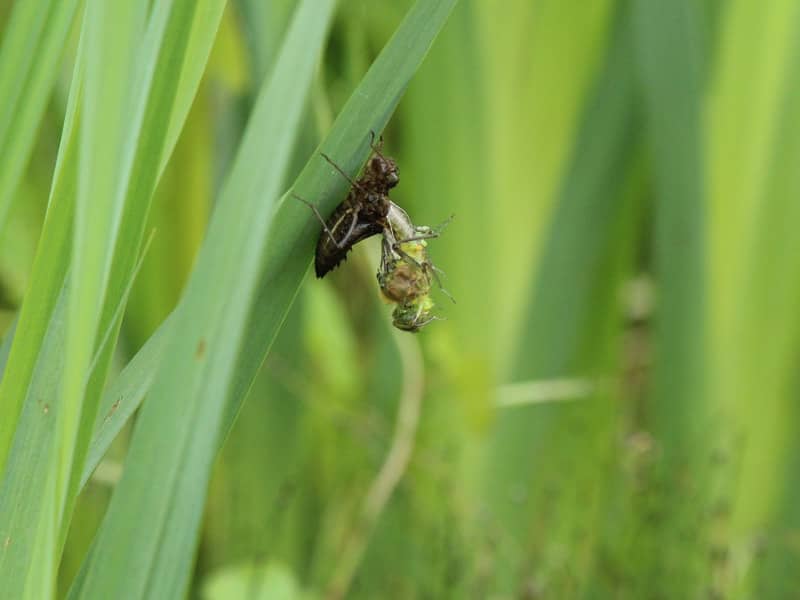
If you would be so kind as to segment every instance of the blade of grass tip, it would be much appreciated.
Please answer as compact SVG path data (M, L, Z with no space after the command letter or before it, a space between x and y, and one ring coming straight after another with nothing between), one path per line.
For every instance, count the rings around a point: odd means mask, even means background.
M88 372L92 372L101 356L108 351L113 332L117 330L120 322L124 313L124 309L133 287L152 242L155 234L155 230L153 230L145 243L138 261L135 266L128 285L123 294L116 311L113 316L111 323L106 327L94 354Z
M333 11L333 0L305 0L298 6L279 58L269 80L261 90L231 174L224 187L178 312L166 354L170 359L161 364L133 436L123 476L116 489L90 558L70 595L74 598L112 597L116 598L181 597L188 584L203 504L196 499L205 492L217 445L224 404L257 282L264 244L282 186L302 108Z
M353 156L346 165L347 172L354 173L369 151L367 143L370 131L381 131L397 105L409 81L420 65L457 0L435 2L421 1L414 6L346 104L321 148L344 166L346 156ZM268 239L264 253L257 299L251 311L226 406L223 431L230 430L240 407L292 303L311 260L313 244L318 231L316 221L286 195L282 199L272 224L275 234ZM158 366L164 341L150 339L104 397L100 414L108 415L108 420L95 433L82 479L85 483L113 440L112 432L119 431L144 397L148 388L139 380L143 373ZM345 188L339 176L315 153L293 186L304 197L320 199L322 211L330 210L343 198ZM173 325L174 312L159 328L157 335L165 335L163 330ZM124 398L117 411L114 407L119 398Z
M119 377L105 390L94 428L92 440L86 457L80 482L80 490L84 487L112 443L127 421L138 408L149 390L158 367L163 359L167 341L171 334L170 330L176 314L172 313L149 339L123 370Z
M93 359L93 367L104 352L113 334L117 330L123 315L123 309L126 304L155 234L153 230L146 243L139 260L135 267L132 277L112 321L107 328ZM119 428L113 429L104 427L108 422L111 414L119 410L123 401L130 399L112 385L104 397L111 397L116 399L107 410L107 412L98 414L97 421L93 429L109 446L125 421L117 421ZM139 361L134 360L126 366L126 370L132 370L133 381L138 384L130 394L134 396L141 393L142 397L152 381L154 370L142 366ZM78 490L82 489L95 468L87 469L88 464L96 465L102 459L102 455L95 459L87 456L78 486ZM169 330L165 328L155 333L150 339L151 343L158 344L159 348L163 348L163 341L167 339L165 333ZM143 356L160 360L162 354L158 350ZM127 401L122 410L128 410L128 406L133 403Z
M0 186L0 236L2 236L11 203L34 144L37 129L56 79L63 50L80 0L41 0L39 1L14 3L12 14L5 29L5 35L0 53L0 97L4 99L0 106Z

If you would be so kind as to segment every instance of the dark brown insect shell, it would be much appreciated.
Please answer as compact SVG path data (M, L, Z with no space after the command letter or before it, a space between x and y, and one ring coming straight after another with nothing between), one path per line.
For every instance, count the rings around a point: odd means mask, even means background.
M396 162L392 159L376 153L368 161L363 173L356 183L359 188L368 193L376 193L382 196L387 195L390 189L394 188L399 182L399 177L398 168Z
M392 204L387 194L400 181L396 161L381 154L381 143L372 146L373 154L368 160L359 178L353 182L346 198L334 211L327 220L318 240L315 256L315 271L318 278L322 277L341 263L346 257L353 245L383 231L386 225L385 220ZM348 176L327 156L322 156L346 177Z
M384 230L385 218L391 203L387 197L369 193L365 198L358 197L359 190L353 189L346 200L337 207L326 222L327 231L324 227L318 240L315 255L315 271L318 278L322 277L341 263L355 244L374 235L380 234Z

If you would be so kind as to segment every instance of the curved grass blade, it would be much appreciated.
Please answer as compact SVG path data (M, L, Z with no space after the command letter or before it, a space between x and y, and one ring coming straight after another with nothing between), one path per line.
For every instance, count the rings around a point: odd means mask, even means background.
M8 367L10 373L0 384L0 468L4 462L37 358L41 352L49 316L64 283L69 259L69 241L74 214L75 176L73 167L77 160L77 133L81 124L77 108L81 102L82 60L76 66L59 157L54 174L49 208L37 254L31 285L22 308L18 330L20 339L14 343ZM169 88L156 93L152 105L154 110L165 111L171 115L163 151L158 162L157 173L159 178L163 172L192 102L225 5L224 0L203 0L189 7L195 9L191 17L178 13L164 39L176 40L188 34L188 46L182 49L176 45L169 45L170 53L164 65L167 69L160 78L164 82L180 81L174 99L169 97ZM146 203L136 203L136 212L124 214L118 247L130 252L140 246L148 207ZM111 287L121 295L128 282L130 273L117 262L112 269ZM103 320L103 330L117 309L116 304L109 301ZM149 139L143 139L144 155L154 150ZM125 262L132 267L138 254L132 253ZM138 168L150 168L149 163Z
M50 319L62 288L69 261L69 243L76 185L77 137L80 126L79 106L81 101L83 77L83 61L79 59L74 70L59 154L51 186L49 205L33 269L32 282L20 311L15 335L9 354L3 379L0 383L0 471L5 471L5 463L17 426L17 422L30 385L37 359L42 350Z
M421 64L439 32L446 22L457 0L419 0L411 9L342 110L319 150L334 158L347 173L355 174L368 154L370 131L382 131L395 109L411 79ZM286 194L281 200L273 225L276 234L268 241L264 253L257 300L249 316L247 337L240 354L229 400L225 422L229 428L292 303L312 258L319 225L307 209ZM315 200L322 214L328 214L346 194L347 184L317 154L311 157L292 188L299 196Z
M216 451L224 405L258 279L261 256L284 179L306 95L333 11L333 0L305 0L299 5L274 71L260 93L232 171L224 187L196 265L178 309L173 330L165 352L170 359L159 364L148 401L134 433L124 473L114 495L91 555L70 597L77 598L111 597L116 598L181 597L188 585L202 508L196 497L204 493Z
M368 151L369 132L382 130L398 103L408 83L420 65L457 0L423 1L414 6L346 104L320 149L333 157L352 174L357 170ZM223 431L228 431L288 311L311 261L319 224L285 194L273 221L274 234L267 241L263 256L257 299L251 310L228 398ZM109 433L119 431L144 397L146 388L139 379L158 365L163 342L151 338L104 396L99 414L109 416L95 431L82 479L84 485L114 438ZM344 195L346 189L339 176L315 153L292 187L307 198L320 199L322 212L331 211ZM156 335L161 336L174 318L174 313L159 329ZM122 403L113 408L121 397Z
M121 321L114 323L115 317L124 307L124 297L134 273L136 262L140 254L153 193L186 118L205 66L225 4L225 0L173 0L162 2L154 6L144 38L139 64L141 83L133 113L136 118L135 125L129 132L126 161L121 174L118 193L124 199L123 208L118 217L120 223L109 273L108 283L99 332L111 328L110 343L100 351L86 387L87 410L80 423L81 446L74 462L69 490L76 491L104 384Z
M79 489L84 487L112 443L127 421L138 408L149 390L159 364L163 360L165 348L171 332L176 313L172 313L149 339L104 393L93 431L93 435L88 451L80 480Z
M103 305L112 250L125 197L115 194L118 175L123 169L124 140L127 127L119 117L119 107L128 113L130 91L127 74L134 65L135 48L147 15L146 7L127 4L106 4L93 0L87 6L81 35L85 50L81 56L85 63L84 91L80 108L82 117L78 148L75 217L70 255L70 284L67 288L63 370L57 387L58 411L53 414L54 434L48 449L45 469L49 474L45 491L32 501L42 506L36 525L27 577L22 597L48 597L53 593L58 561L59 531L68 499L68 491L73 462L76 456L86 380Z
M13 550L0 553L0 573L12 589L20 589L27 569L33 581L41 579L39 567L48 561L31 559L31 537L41 523L50 522L50 513L68 515L57 523L57 543L41 540L38 548L62 546L78 486L80 471L91 433L98 401L119 325L114 323L134 271L152 191L173 146L196 89L225 0L160 2L149 15L148 25L138 46L136 78L129 81L131 92L122 104L108 109L126 113L124 156L114 167L118 176L111 184L118 195L111 221L115 224L105 243L116 247L116 251L94 256L114 256L103 282L101 315L95 331L103 333L103 340L80 327L77 333L87 335L90 354L72 365L73 386L83 386L66 429L73 440L58 457L49 454L55 430L53 422L59 414L57 386L66 356L76 357L66 351L62 330L67 326L55 300L67 289L65 281L70 259L69 241L75 209L79 108L83 103L83 60L79 58L46 224L37 256L32 285L25 302L0 393L4 415L9 416L0 423L0 463L5 463L0 491L0 532L15 543ZM62 489L56 490L63 503L62 507L40 503L45 478L54 470L48 465L57 458L61 464ZM39 398L53 398L46 412L49 418L43 418ZM30 439L38 440L36 453L26 450ZM95 345L108 337L97 356ZM14 448L5 461L13 439ZM85 118L94 119L94 110Z

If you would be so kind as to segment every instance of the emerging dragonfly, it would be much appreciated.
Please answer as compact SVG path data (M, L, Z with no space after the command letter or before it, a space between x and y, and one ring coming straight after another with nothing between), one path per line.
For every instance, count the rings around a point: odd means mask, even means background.
M333 161L326 154L321 156L351 183L351 187L346 198L334 211L326 221L313 204L294 194L294 197L310 207L322 224L323 229L318 240L315 256L315 270L317 278L322 278L342 262L355 244L374 235L382 233L385 226L385 220L392 204L388 197L389 190L397 185L399 178L397 166L394 160L386 157L381 153L382 145L382 137L376 145L373 132L370 143L373 152L360 176L355 182Z
M432 314L435 304L431 296L431 284L434 279L442 291L452 299L442 287L435 267L427 255L427 240L438 236L444 224L436 229L425 226L415 227L411 222L407 214L398 205L392 204L387 220L388 224L383 235L381 264L377 276L379 286L385 298L396 305L393 314L393 326L405 331L416 332L426 325L440 318Z
M393 313L393 324L399 329L415 332L437 318L433 313L434 304L430 295L431 281L436 280L443 292L448 295L439 282L436 268L428 258L425 240L437 237L443 225L435 230L427 226L415 227L405 211L389 199L388 192L400 182L396 162L382 154L382 137L376 145L373 133L370 142L372 153L360 177L354 181L326 155L321 156L352 184L347 196L326 221L313 204L293 193L294 197L310 207L322 225L315 253L315 272L319 279L341 263L355 244L374 235L383 234L381 266L377 275L382 294L397 305Z

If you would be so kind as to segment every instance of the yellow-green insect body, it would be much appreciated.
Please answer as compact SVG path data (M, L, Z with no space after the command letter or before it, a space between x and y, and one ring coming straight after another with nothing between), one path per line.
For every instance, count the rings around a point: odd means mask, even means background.
M383 235L381 266L377 275L380 288L385 298L397 305L393 312L393 325L401 330L415 332L437 318L433 313L435 304L430 294L432 282L434 278L434 267L427 255L426 239L439 235L428 227L414 227L406 213L395 205L391 205L387 219L388 225Z
M429 294L431 286L431 275L428 258L421 252L407 252L408 244L403 244L406 255L391 253L384 247L384 256L378 278L382 293L390 302L403 303Z
M398 305L393 312L393 325L399 329L406 331L415 332L439 317L433 315L434 303L429 294Z

